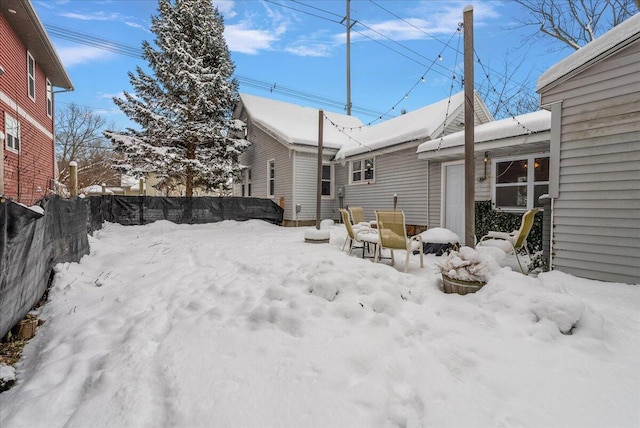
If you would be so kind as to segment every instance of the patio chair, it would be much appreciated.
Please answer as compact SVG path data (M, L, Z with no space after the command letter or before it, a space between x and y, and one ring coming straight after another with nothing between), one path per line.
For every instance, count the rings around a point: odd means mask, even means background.
M380 236L380 245L377 246L374 262L379 261L381 250L384 248L389 249L391 253L391 265L395 265L394 250L402 250L406 251L405 270L407 273L410 256L413 250L418 250L420 255L420 266L424 268L423 257L423 247L421 235L416 235L411 237L407 237L404 212L402 211L375 211L377 223L378 232Z
M482 237L478 245L491 245L489 241L493 240L502 241L508 243L507 250L505 252L514 254L518 263L521 273L525 274L518 254L523 248L530 260L531 258L527 245L527 239L534 222L534 216L540 210L536 208L530 210L529 210L523 214L520 228L511 232L490 231Z
M362 207L356 206L350 206L349 209L350 215L351 213L352 224L357 225L363 225L361 224L370 225L368 224L370 223L365 220L364 211Z
M342 248L343 251L348 241L349 243L349 254L353 249L362 248L362 258L365 258L365 253L369 248L372 243L374 247L374 253L380 240L378 233L374 230L367 226L361 225L353 225L351 222L348 211L344 209L339 209L344 224L347 231L347 238ZM355 242L362 244L361 246L355 246Z

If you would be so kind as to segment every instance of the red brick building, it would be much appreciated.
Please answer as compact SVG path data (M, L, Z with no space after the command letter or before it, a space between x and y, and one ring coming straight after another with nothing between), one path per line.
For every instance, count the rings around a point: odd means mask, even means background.
M63 90L73 90L72 84L42 24L29 0L0 0L0 154L2 158L0 165L0 194L19 202L30 205L50 192L55 173L54 112L54 93Z

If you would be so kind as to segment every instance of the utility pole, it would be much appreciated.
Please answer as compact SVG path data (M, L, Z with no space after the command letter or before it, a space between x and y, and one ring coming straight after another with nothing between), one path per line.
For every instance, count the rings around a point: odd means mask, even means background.
M465 140L465 245L473 247L475 244L475 167L474 144L474 73L473 50L473 5L467 5L463 10L464 50L464 96L465 102L464 106Z
M347 115L351 115L351 87L350 64L350 31L351 27L350 18L350 0L346 0L346 60L346 111Z

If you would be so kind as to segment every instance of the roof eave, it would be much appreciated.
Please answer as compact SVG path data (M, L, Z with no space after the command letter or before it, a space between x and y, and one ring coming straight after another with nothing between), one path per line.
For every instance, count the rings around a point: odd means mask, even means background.
M33 7L30 1L12 0L3 0L1 13L8 22L10 26L25 46L34 56L40 68L42 68L47 78L53 86L65 89L70 91L74 89L73 85L43 25ZM12 10L16 13L11 12L7 13L8 10Z
M637 33L624 40L578 66L544 85L536 90L537 93L541 94L560 85L575 76L590 68L634 43L640 40L640 33Z

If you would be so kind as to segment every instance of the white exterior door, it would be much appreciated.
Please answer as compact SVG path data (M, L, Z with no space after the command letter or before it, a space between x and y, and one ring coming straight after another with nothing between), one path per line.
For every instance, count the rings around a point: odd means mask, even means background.
M443 176L442 191L442 207L443 211L442 216L443 222L442 227L451 230L459 236L463 245L465 240L465 207L464 182L465 180L464 163L458 163L454 164L443 164L442 178Z

